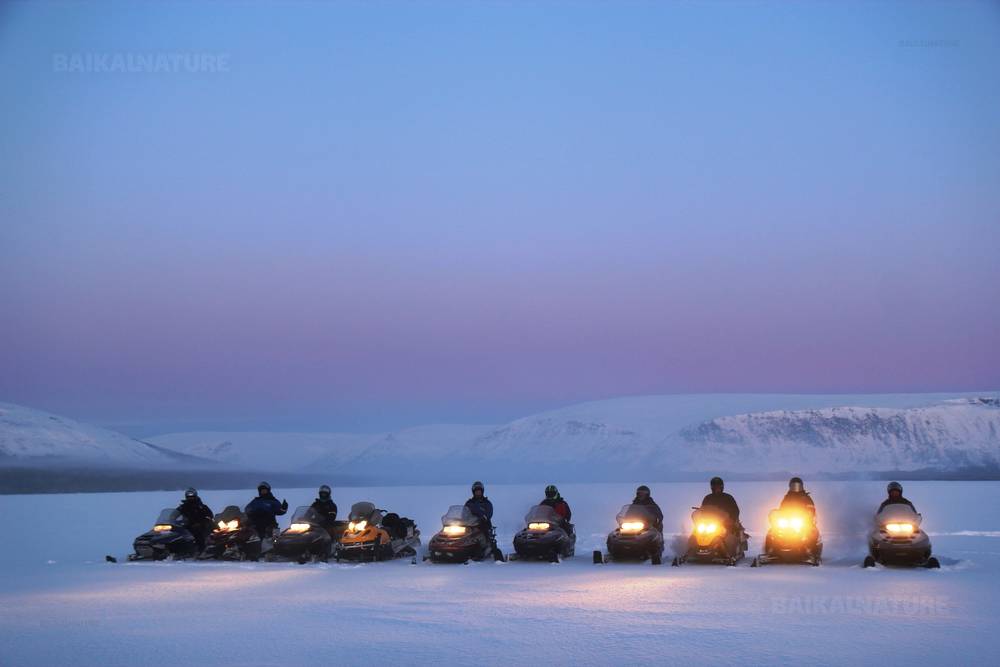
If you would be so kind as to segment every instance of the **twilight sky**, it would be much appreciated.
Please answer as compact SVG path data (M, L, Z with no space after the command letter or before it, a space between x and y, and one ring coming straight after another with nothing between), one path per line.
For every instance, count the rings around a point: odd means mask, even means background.
M12 3L0 6L0 398L143 434L205 428L371 430L438 421L495 422L571 402L629 394L692 392L859 392L998 389L1000 380L1000 5L994 2L500 3ZM222 59L224 71L64 71L67 58L204 53Z

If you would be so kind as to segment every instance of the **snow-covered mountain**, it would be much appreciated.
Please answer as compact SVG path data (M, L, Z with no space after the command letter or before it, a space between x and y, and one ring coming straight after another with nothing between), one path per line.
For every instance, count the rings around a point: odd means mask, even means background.
M993 398L965 398L946 401L936 405L910 408L838 407L816 409L770 411L719 417L682 431L681 437L691 448L691 460L714 468L738 460L743 470L760 472L772 470L779 464L787 470L842 472L861 470L914 470L924 468L952 470L970 467L997 467L1000 463L1000 400Z
M611 480L641 477L666 479L709 470L758 474L795 470L804 474L904 470L954 471L969 468L995 470L1000 462L1000 405L995 397L948 394L899 395L685 395L630 397L584 403L527 417L499 426L433 425L374 435L269 433L224 433L170 434L150 439L158 445L231 463L265 469L344 473L370 480L425 483L489 476L494 480L562 479Z
M377 434L224 432L166 434L143 442L115 432L28 408L0 403L0 465L77 466L164 469L187 463L221 462L219 470L328 475L359 481L433 483L485 476L495 481L669 479L712 471L761 475L793 470L805 474L860 474L879 471L1000 471L1000 400L995 396L927 395L807 396L785 395L699 395L631 397L580 404L519 419L503 425L430 425Z
M120 433L45 412L7 403L0 403L0 463L20 465L28 464L91 466L148 467L170 464L197 463L193 457L131 438Z
M329 433L276 432L208 432L173 433L147 438L149 442L162 447L245 469L288 471L298 471L315 468L314 462L323 461L323 468L338 467L354 459L384 435Z

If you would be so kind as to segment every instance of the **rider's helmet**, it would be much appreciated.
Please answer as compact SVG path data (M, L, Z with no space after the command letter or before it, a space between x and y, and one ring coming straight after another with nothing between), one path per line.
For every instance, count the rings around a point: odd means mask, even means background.
M545 489L545 495L546 499L554 500L559 499L560 495L558 490L555 485L548 485Z
M724 488L724 481L719 477L713 477L710 481L710 486L712 491L715 492L717 488L719 492L722 492Z
M895 491L896 497L901 497L903 493L903 487L899 482L893 481L887 485L887 494L892 498Z
M471 489L472 495L475 496L477 490L481 492L484 496L485 492L485 488L483 482L477 480L472 484Z
M650 495L650 490L648 486L644 485L640 485L636 490L636 498L648 498Z
M269 483L265 481L263 481L258 484L257 490L262 496L264 493L268 493L271 491L271 487Z
M198 498L198 493L196 489L192 487L190 487L185 491L184 496L185 500L193 500Z
M330 486L324 484L319 488L318 493L318 498L321 500L329 500L331 496L331 490Z
M799 477L792 477L789 482L789 491L796 493L801 493L804 491L804 487L803 480Z

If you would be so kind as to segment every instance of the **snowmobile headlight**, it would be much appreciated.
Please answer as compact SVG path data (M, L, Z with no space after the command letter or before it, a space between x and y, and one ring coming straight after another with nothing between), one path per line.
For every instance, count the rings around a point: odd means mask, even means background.
M235 519L228 522L221 520L217 523L217 530L224 532L234 531L238 529L239 525L239 521Z
M644 522L640 521L626 521L621 524L621 531L624 532L637 533L642 531L645 527Z
M456 525L448 525L443 527L442 531L445 535L452 536L457 536L464 535L467 531L466 526Z
M300 523L292 523L288 529L288 533L303 533L308 531L311 527L310 523Z
M367 520L363 520L356 522L353 521L349 522L348 529L353 532L361 532L365 530L367 526Z
M772 523L774 527L780 530L790 530L796 532L801 532L805 526L805 522L802 516L785 514L787 515L779 515L772 518Z
M171 524L155 524L153 530L159 532L167 532L172 530L173 528Z
M534 531L545 531L549 530L550 526L549 522L532 522L528 524L528 529Z
M914 531L914 525L910 523L890 523L886 525L886 530L890 533L896 535L911 535Z
M718 524L714 523L702 522L697 524L696 530L698 533L709 534L714 533L718 531Z

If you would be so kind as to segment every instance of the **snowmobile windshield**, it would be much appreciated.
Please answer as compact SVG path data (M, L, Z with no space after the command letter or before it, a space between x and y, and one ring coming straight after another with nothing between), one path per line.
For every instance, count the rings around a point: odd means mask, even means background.
M182 525L185 523L183 517L176 508L164 508L160 513L155 523L158 525Z
M240 520L244 518L243 512L239 506L233 505L225 507L221 513L215 515L215 522L223 521L228 523L229 521L236 520Z
M915 525L919 525L921 518L909 505L903 504L891 504L884 507L876 516L876 521L884 524L896 522L903 522Z
M616 517L617 522L620 524L624 522L642 522L649 524L655 523L653 515L646 506L630 504L623 507Z
M547 523L555 525L561 525L562 518L552 507L545 505L538 505L530 509L525 518L525 524L540 523Z
M310 506L298 506L294 512L290 523L310 523L317 524L321 522L321 519L318 513Z
M447 513L442 516L442 525L446 526L451 525L463 526L470 527L478 524L478 519L470 510L466 505L456 505L450 507Z
M352 505L349 517L349 521L356 521L369 520L376 511L376 508L374 504L370 502L359 502Z

